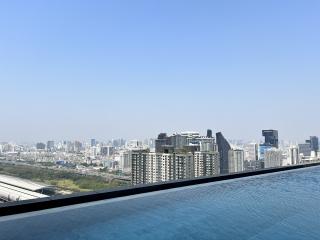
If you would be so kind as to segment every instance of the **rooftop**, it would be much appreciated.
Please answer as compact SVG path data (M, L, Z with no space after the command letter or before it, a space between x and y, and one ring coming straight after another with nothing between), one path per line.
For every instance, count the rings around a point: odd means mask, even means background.
M3 183L21 188L32 191L36 192L41 191L45 189L52 188L52 186L47 185L35 182L28 180L23 179L11 176L4 175L0 174L0 183Z
M17 215L8 216L0 218L0 225L1 237L7 240L28 239L151 239L259 239L294 239L317 239L320 234L320 211L319 206L320 184L320 166L306 168L217 182L203 184L112 199Z

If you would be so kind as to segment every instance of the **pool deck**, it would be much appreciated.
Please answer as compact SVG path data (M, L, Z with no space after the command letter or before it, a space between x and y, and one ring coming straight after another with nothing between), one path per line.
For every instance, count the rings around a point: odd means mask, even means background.
M314 162L316 163L302 164L282 167L265 169L260 170L220 175L209 177L204 177L192 179L174 181L157 183L155 184L139 185L131 187L120 188L82 193L60 196L54 196L50 197L24 201L5 203L0 203L0 216L5 216L42 210L73 205L76 204L86 203L103 200L140 194L183 187L207 183L253 176L271 173L286 171L316 166L320 165L320 162Z

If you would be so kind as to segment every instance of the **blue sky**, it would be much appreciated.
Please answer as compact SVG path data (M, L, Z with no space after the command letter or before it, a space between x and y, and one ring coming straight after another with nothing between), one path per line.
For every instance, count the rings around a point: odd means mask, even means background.
M31 141L54 139L87 139L92 137L107 139L120 137L131 138L153 137L164 131L169 133L185 130L197 130L204 133L207 128L223 132L228 138L241 139L259 139L263 128L274 128L280 130L280 138L301 140L310 135L320 135L319 117L320 67L320 2L305 0L233 1L229 0L219 1L120 1L33 1L13 1L0 1L0 83L1 95L0 140Z

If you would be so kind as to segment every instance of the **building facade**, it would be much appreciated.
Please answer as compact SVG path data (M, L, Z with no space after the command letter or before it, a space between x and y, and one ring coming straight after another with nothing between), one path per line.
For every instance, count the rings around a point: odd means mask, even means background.
M219 174L220 170L219 163L219 156L218 152L210 152L166 153L162 153L139 151L131 151L132 167L132 181L133 185L161 182L184 179L191 179L195 177L210 176Z
M265 138L265 145L269 145L275 148L279 148L279 142L278 131L276 130L262 130L262 134Z
M229 169L229 173L233 173L240 172L244 171L244 151L241 149L230 149L228 153Z
M264 167L267 168L278 167L282 166L282 162L283 158L282 151L278 149L274 148L271 148L271 149L266 150L265 154L264 163Z
M300 162L299 150L298 147L294 146L291 146L289 149L289 164L293 165L301 163Z
M225 138L221 132L217 132L219 133L216 133L216 138L218 149L220 160L220 172L221 174L225 174L229 173L229 162L228 158L229 150L231 150L231 147L229 143Z

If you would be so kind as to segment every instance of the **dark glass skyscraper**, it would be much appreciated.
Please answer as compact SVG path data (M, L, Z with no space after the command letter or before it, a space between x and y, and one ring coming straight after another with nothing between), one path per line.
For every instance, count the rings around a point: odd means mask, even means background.
M264 145L268 145L273 147L278 148L279 146L278 131L276 130L262 130L262 134L265 138L265 142Z
M155 151L157 152L161 152L163 151L163 147L170 144L170 140L166 133L161 133L157 136L159 137L155 140Z
M209 128L207 131L207 138L212 138L213 137L212 132L211 128L210 130Z
M319 150L319 142L318 137L314 136L311 136L310 139L310 146L312 151L315 151L316 155Z
M228 154L230 149L231 151L231 147L228 141L226 140L221 132L217 132L219 133L216 133L216 138L218 149L218 150L220 157L220 173L223 174L229 173L229 167Z

